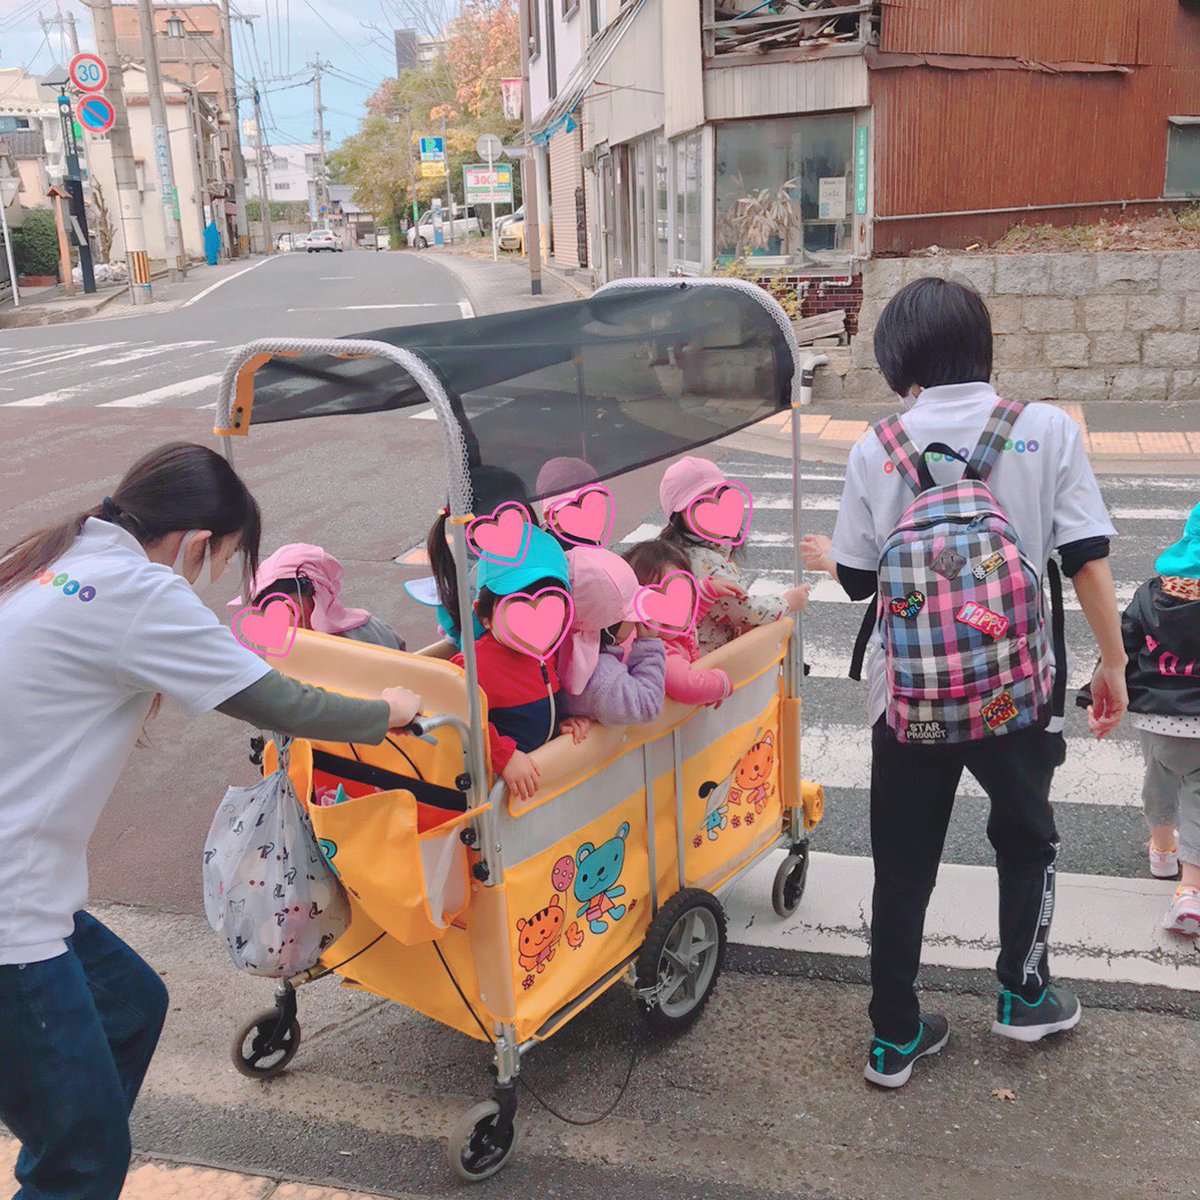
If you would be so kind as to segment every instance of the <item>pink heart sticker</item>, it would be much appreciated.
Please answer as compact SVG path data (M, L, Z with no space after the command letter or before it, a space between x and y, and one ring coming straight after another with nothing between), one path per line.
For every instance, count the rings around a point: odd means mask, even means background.
M232 632L239 643L256 653L265 657L284 658L290 653L300 622L300 614L294 599L282 593L272 593L257 605L246 605L235 614L231 623Z
M753 504L751 494L743 483L730 481L716 486L691 502L686 513L686 521L692 532L707 540L739 545L744 542L749 530Z
M501 643L519 652L543 661L549 659L563 642L570 628L574 613L573 601L569 593L560 587L548 586L532 594L517 593L504 597L496 607L491 631Z
M501 504L488 516L477 517L469 523L467 534L468 541L479 558L503 565L517 566L525 559L531 540L531 527L527 510L519 502L509 501Z
M676 570L665 575L659 584L643 586L635 595L634 607L640 621L658 632L674 637L685 636L694 629L698 613L699 591L697 582L693 574L684 570Z
M615 514L614 501L610 490L604 484L592 484L570 495L557 498L547 507L546 516L548 524L567 541L584 546L606 546L611 538Z

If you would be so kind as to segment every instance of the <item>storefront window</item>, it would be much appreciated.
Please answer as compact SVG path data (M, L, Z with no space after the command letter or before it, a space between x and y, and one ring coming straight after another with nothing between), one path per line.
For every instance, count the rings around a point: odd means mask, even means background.
M668 159L667 141L660 133L654 136L654 216L656 253L655 274L663 273L667 269L669 257L669 237L668 232L669 212Z
M851 251L854 203L853 114L838 114L723 123L716 128L715 243L718 262L749 256L774 256L793 262L807 253Z
M698 265L701 260L701 134L697 132L672 142L674 207L674 261Z

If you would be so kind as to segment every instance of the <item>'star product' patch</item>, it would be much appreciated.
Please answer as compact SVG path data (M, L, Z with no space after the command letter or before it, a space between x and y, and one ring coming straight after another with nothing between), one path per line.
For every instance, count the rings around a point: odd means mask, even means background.
M952 550L946 549L937 555L930 564L932 570L948 580L953 580L958 576L967 561L963 556Z
M1019 714L1010 692L1005 691L984 704L981 711L984 720L989 729L995 730L1013 719Z
M1004 557L1002 553L996 552L986 558L971 570L975 578L982 581L990 574L999 569L1004 563Z
M947 729L942 722L934 720L909 723L906 732L906 739L911 742L941 742L947 739Z

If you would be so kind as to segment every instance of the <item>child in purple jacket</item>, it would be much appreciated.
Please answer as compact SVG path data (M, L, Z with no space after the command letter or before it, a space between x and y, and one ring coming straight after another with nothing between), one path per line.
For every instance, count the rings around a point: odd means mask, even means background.
M558 670L564 693L564 711L571 716L587 717L609 727L651 722L660 715L665 696L666 656L661 640L636 622L634 601L639 585L632 567L616 554L603 548L579 547L567 552L574 612L571 630L559 653ZM627 656L623 655L623 645L632 631L635 635Z

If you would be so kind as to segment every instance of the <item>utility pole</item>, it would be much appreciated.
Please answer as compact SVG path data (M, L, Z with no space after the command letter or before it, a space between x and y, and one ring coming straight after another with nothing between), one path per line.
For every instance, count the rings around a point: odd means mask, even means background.
M88 0L92 11L97 51L108 67L109 79L103 93L114 108L115 122L109 134L128 271L131 298L134 304L149 303L153 296L143 225L141 200L122 83L122 67L118 51L111 0Z
M319 172L316 186L318 210L323 206L327 213L321 217L321 228L328 228L328 202L326 152L326 140L322 101L322 72L333 64L322 61L319 53L315 61L306 65L314 70L314 103L317 127L316 132L318 139Z
M231 25L229 0L219 0L225 48L222 65L226 95L226 107L230 122L230 142L239 250L241 254L249 254L248 221L246 195L246 168L242 148L235 73L233 67L234 52Z
M522 114L525 153L522 159L522 188L525 211L525 249L529 258L531 295L542 295L541 243L538 216L538 191L531 130L530 63L530 5L535 0L519 0L519 26L521 42ZM545 37L555 36L552 27L545 30Z
M258 184L260 199L260 220L264 237L264 253L271 254L274 248L274 243L270 212L270 194L268 190L268 183L265 153L264 127L258 86L256 81L253 85L253 97L257 135L256 140L256 152L258 171Z
M168 123L157 50L154 16L151 0L138 0L138 11L142 42L161 206L167 262L170 281L176 282L186 277L186 263L180 219L177 190L174 183L174 174Z
M44 33L56 26L66 30L67 36L73 55L78 55L80 51L75 14L71 12L65 15L59 12L54 16L47 18L39 14L39 21Z
M449 166L449 153L447 133L447 123L444 115L442 121L443 165L445 176L446 191L449 223L447 237L447 242L452 244L454 240L454 223L455 217Z

